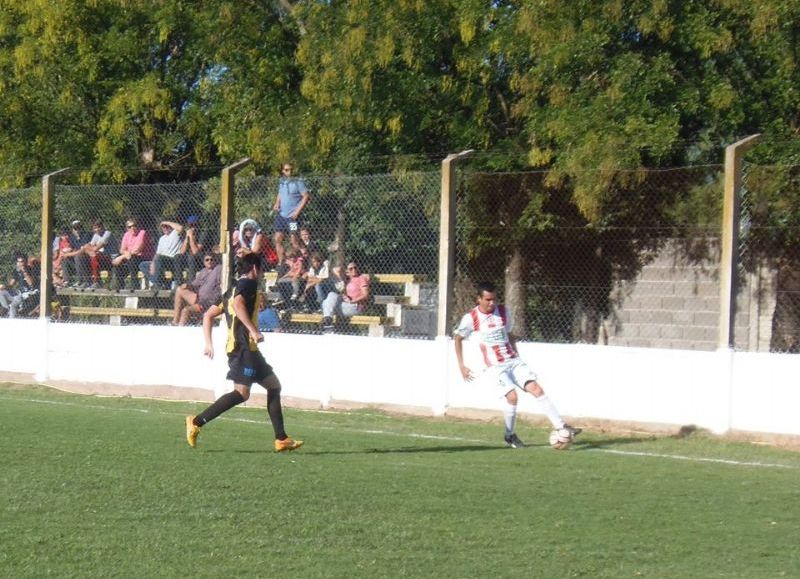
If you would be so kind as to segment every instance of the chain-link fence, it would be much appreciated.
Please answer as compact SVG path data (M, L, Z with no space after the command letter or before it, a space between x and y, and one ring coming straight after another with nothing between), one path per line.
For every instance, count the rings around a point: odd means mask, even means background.
M41 232L42 192L40 187L0 191L0 273L0 315L10 317L29 317L39 315L39 251Z
M582 176L585 183L604 183L604 188L580 191L580 183L554 179L547 172L487 173L472 170L466 164L459 174L457 277L458 315L474 304L474 284L481 280L495 282L515 322L515 332L524 339L549 342L582 343L671 348L712 349L716 347L719 307L718 273L723 167L711 166L670 170L617 173L611 178L600 172ZM594 212L593 220L585 215Z
M434 329L439 223L439 171L353 177L317 175L293 180L309 192L310 200L297 220L297 228L275 236L283 223L273 209L279 188L279 178L238 176L233 193L233 217L227 237L237 261L243 250L258 249L264 258L265 276L261 286L264 330L315 333L330 331L404 337L431 337ZM200 324L203 311L220 299L222 267L220 251L221 181L215 180L201 183L118 185L56 185L52 218L56 229L53 240L53 319L69 323L152 324ZM354 264L370 279L370 297L361 305L347 312L348 284L355 276L347 265ZM34 235L27 243L33 252L39 245L41 208L24 219ZM41 189L31 190L41 205ZM334 302L329 309L323 302L330 296ZM260 249L252 244L258 236Z
M713 166L617 173L611 179L600 171L582 176L584 182L605 184L602 188L579 190L581 183L554 179L546 172L482 173L465 164L459 173L456 302L453 320L474 304L475 282L495 281L515 321L515 331L524 338L536 341L711 350L718 348L720 316L720 246L724 166ZM745 166L741 209L734 337L736 349L750 351L796 352L800 347L800 217L798 167ZM593 220L585 217L600 206ZM588 211L577 209L582 202Z
M587 172L580 180L556 179L546 172L485 173L466 162L457 169L455 302L449 328L474 304L474 284L486 280L495 282L523 340L711 350L718 346L720 315L720 246L724 167L712 166L608 174ZM262 286L265 329L300 333L339 332L415 338L432 338L436 329L441 172L434 171L362 176L313 175L301 178L312 198L301 214L296 238L288 231L277 251L274 206L280 183L278 177L237 176L230 236L250 219L263 233L266 272ZM146 324L197 324L213 296L188 296L181 287L219 266L220 179L200 183L129 185L56 185L53 212L53 320L76 323ZM734 338L737 350L795 352L800 348L800 191L797 168L744 165ZM8 316L23 279L15 274L17 253L27 257L31 273L38 278L42 216L41 187L0 191L0 265L4 282L0 314ZM330 311L323 304L328 295L341 296L354 274L370 275L370 300L348 312L341 311L341 297ZM144 252L122 261L124 237L143 233L149 239ZM28 298L13 311L17 317L34 317L40 312L36 298ZM347 266L359 266L355 274Z
M743 186L739 251L739 275L742 286L739 303L740 316L750 316L749 323L737 337L737 343L747 343L750 350L800 353L800 166L764 166L745 163L743 170Z
M246 220L254 220L257 227L267 233L265 259L269 264L265 287L267 297L284 330L305 333L318 333L322 331L359 332L398 337L430 337L434 333L436 282L438 268L440 172L433 171L361 176L315 176L294 179L298 188L309 192L311 200L302 211L295 231L284 231L278 239L274 234L287 226L287 219L274 209L280 186L279 178L237 178L235 197L235 221L246 236ZM357 298L358 292L350 283L362 274L370 277L369 298L363 303L346 305L348 300Z

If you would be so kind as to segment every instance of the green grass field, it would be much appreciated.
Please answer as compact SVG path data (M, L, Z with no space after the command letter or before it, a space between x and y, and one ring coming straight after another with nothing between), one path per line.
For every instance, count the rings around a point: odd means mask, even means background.
M265 409L238 408L204 428L197 450L185 444L183 417L206 406L192 403L72 395L45 388L4 385L0 387L0 432L3 458L0 473L0 573L4 577L278 577L301 578L362 577L800 577L800 453L697 435L687 437L607 437L588 431L571 450L557 452L546 446L547 431L522 423L517 433L534 446L516 451L501 446L501 423L400 417L371 412L317 412L286 409L288 433L307 442L295 453L274 454Z

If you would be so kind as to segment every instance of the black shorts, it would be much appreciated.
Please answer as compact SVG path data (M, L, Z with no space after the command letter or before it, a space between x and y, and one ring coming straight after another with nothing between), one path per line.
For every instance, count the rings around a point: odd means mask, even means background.
M246 348L228 354L229 370L227 374L227 379L231 380L236 384L242 384L250 387L253 383L261 383L274 373L272 368L265 360L260 351L252 351Z

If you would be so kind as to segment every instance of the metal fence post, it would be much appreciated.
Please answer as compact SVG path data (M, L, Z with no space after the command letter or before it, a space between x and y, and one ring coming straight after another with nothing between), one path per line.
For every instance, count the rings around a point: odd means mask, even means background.
M39 304L40 318L45 319L49 318L51 314L52 286L53 260L52 244L54 227L53 222L54 200L56 177L69 170L65 168L45 175L42 179L42 205L40 254L41 258L40 269L40 300Z
M722 221L722 240L720 270L720 308L718 349L733 349L735 337L735 319L737 284L738 250L740 211L740 199L742 180L742 163L745 153L760 139L760 134L755 134L728 146L725 153L724 199Z
M443 337L448 335L448 326L451 314L453 299L455 252L456 191L455 162L466 157L471 154L473 150L466 150L456 154L450 154L442 161L441 180L440 229L439 254L437 337Z
M234 213L235 191L235 175L251 162L251 158L244 158L224 168L221 177L220 222L220 251L222 260L221 287L223 294L230 286L232 276L233 254L230 238L232 224Z

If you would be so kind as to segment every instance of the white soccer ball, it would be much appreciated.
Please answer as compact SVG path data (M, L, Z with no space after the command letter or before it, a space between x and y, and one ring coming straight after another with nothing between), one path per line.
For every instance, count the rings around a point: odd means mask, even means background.
M549 436L549 442L552 448L559 450L563 450L569 447L573 440L573 437L570 431L562 428L563 429L556 429L552 430Z

